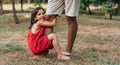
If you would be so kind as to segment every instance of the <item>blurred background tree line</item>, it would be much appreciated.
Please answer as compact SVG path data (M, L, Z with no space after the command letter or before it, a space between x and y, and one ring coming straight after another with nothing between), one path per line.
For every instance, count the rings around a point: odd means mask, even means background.
M80 14L87 13L85 14L92 15L102 15L107 16L111 19L112 19L112 15L120 15L120 0L80 0L81 5L80 6ZM27 4L34 4L36 6L37 5L41 6L41 4L47 4L48 0L0 0L0 14L2 14L6 11L4 10L3 9L3 4L11 4L12 6L12 11L14 16L13 16L16 23L20 23L19 22L17 18L16 13L15 4L21 4L21 12L25 12L23 9L24 6L22 5Z

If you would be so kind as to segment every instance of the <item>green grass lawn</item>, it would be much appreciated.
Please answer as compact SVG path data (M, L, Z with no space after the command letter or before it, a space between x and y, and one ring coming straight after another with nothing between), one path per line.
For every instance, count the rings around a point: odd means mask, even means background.
M120 16L114 16L112 21L101 16L95 16L81 15L77 17L78 23L78 31L74 45L73 49L72 58L70 61L61 61L57 60L56 55L54 51L54 49L50 50L49 56L48 57L40 58L36 60L33 59L33 56L31 52L28 47L27 42L27 36L29 24L30 19L25 17L26 14L18 14L18 19L19 17L20 24L15 24L15 22L13 22L13 20L11 16L13 14L6 14L0 16L0 65L120 65ZM62 15L62 16L58 18L57 24L54 29L59 38L62 49L63 51L66 47L67 43L67 23L64 15ZM30 15L29 13L28 15Z

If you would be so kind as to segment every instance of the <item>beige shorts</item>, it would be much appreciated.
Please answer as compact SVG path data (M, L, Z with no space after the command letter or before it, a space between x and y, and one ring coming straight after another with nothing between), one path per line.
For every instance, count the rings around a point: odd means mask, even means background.
M80 0L48 0L48 4L46 12L46 14L50 15L48 14L56 14L60 16L62 13L65 8L65 15L68 16L75 17L73 16L78 16L79 14L80 4Z

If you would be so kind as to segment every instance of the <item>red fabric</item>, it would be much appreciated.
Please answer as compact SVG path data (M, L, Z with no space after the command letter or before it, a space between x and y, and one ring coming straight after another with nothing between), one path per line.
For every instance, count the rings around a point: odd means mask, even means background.
M53 48L52 41L51 42L48 38L48 36L44 36L44 29L46 28L42 27L41 27L38 33L34 34L33 35L31 30L29 30L28 35L28 44L30 49L34 55L38 55L42 54L46 51Z

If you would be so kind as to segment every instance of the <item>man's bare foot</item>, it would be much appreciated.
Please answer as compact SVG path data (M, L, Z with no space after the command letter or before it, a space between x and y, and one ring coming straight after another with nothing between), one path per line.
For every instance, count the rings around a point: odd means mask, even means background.
M68 56L61 54L63 55L59 55L58 58L57 56L58 60L68 60L72 59Z
M62 50L62 54L66 55L67 56L71 56L71 53L63 51Z

